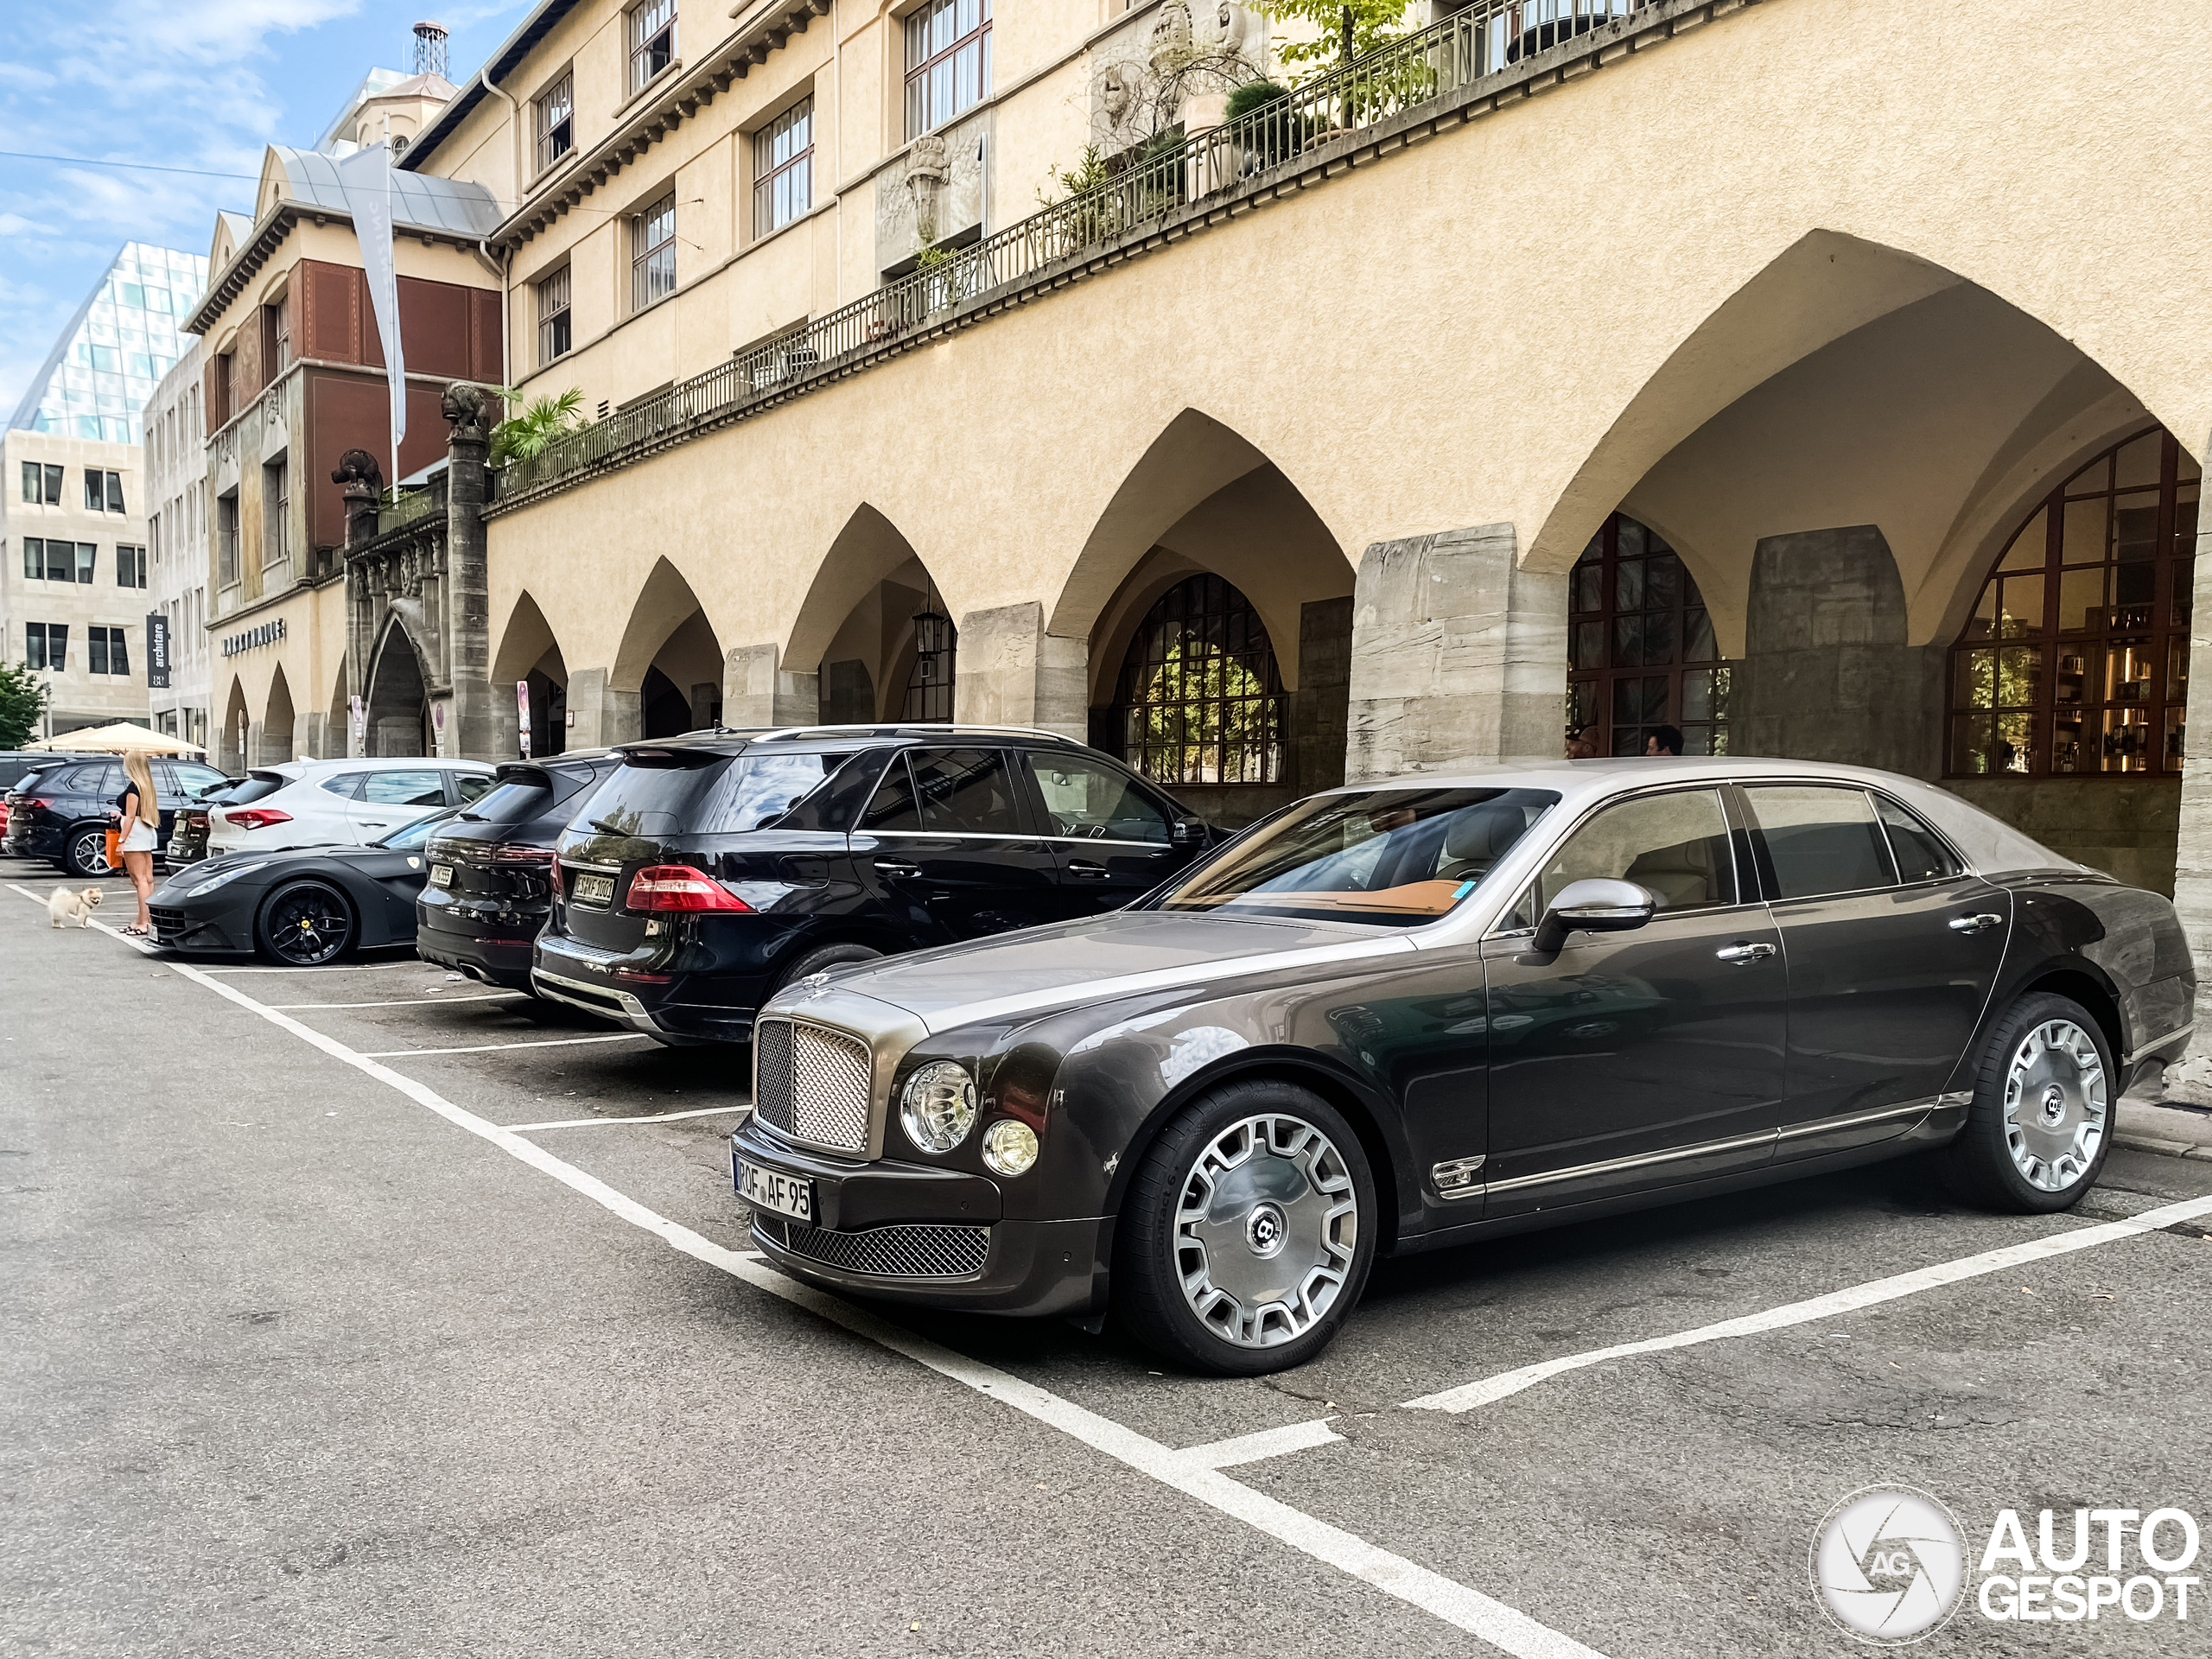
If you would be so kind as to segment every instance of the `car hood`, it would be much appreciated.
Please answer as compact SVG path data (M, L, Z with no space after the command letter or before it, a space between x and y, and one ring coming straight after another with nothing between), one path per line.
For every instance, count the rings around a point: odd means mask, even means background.
M770 1007L793 1009L824 993L836 1003L839 1023L850 1023L855 999L864 998L918 1020L931 1034L978 1020L1046 1013L1057 1007L1105 1001L1187 981L1195 984L1229 975L1414 949L1404 936L1370 928L1288 920L1260 920L1156 912L1122 912L986 940L928 950L839 974L817 990L804 981L779 995Z

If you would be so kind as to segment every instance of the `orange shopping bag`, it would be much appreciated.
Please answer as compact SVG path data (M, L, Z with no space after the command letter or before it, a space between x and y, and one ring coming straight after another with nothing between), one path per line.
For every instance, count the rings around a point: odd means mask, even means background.
M106 861L111 868L120 868L119 847L121 833L118 828L111 827L105 831L105 855Z

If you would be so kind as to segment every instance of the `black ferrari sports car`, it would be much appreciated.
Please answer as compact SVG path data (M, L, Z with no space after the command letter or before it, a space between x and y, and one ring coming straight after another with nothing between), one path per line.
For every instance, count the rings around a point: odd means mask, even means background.
M253 955L284 967L318 966L359 949L412 944L416 935L416 899L428 876L424 843L454 814L448 810L422 818L367 846L323 846L226 855L188 865L156 888L149 902L157 944L194 954Z

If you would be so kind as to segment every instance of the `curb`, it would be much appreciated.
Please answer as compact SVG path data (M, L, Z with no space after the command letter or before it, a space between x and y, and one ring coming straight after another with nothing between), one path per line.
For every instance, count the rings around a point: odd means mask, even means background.
M2146 1153L2212 1162L2212 1147L2160 1138L2115 1133L2112 1141L2116 1147Z

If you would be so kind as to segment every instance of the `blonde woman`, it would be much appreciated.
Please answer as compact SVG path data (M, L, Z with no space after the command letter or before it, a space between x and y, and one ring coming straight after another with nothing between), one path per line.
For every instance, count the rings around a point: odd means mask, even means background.
M121 931L128 937L147 937L151 931L148 901L153 887L153 859L159 842L160 807L147 753L131 750L123 756L127 785L115 803L120 819L119 851L124 868L137 894L137 921Z

